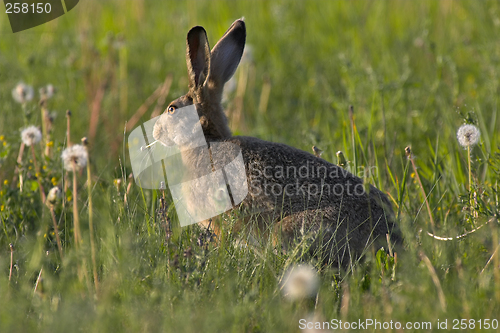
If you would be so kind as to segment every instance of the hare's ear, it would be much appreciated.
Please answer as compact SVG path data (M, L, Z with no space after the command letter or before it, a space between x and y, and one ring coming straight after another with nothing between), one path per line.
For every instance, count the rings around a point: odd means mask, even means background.
M187 52L186 57L189 80L189 88L196 88L203 85L208 74L208 71L210 67L210 49L205 29L200 26L196 26L189 31L187 37Z
M224 84L232 77L239 63L243 53L246 37L246 30L244 21L240 19L235 21L213 48L211 54L211 60L209 78L214 87L222 89Z

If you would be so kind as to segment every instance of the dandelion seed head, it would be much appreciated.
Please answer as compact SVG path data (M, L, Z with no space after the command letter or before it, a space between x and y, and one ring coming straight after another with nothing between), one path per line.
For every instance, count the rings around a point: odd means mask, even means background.
M15 101L22 104L32 100L34 96L34 92L33 87L32 87L21 82L21 83L17 84L15 88L12 91L12 95Z
M52 187L47 196L46 202L49 207L51 207L55 206L62 195L61 190L59 187Z
M282 284L282 290L284 294L288 299L293 301L315 296L318 290L319 284L319 279L316 271L311 265L299 265L290 268L285 274Z
M476 126L469 124L465 124L467 125L463 125L458 129L457 134L457 138L460 145L465 148L474 146L475 145L479 143L480 137L480 131Z
M83 145L75 144L70 147L66 148L62 153L61 157L63 161L65 169L69 171L78 170L82 169L87 165L88 157L86 149Z
M42 138L42 134L40 130L37 127L32 125L22 130L21 134L21 138L23 142L26 146L31 146L40 142Z
M39 91L41 97L46 99L50 99L54 95L55 91L55 89L53 85L51 84L47 84L49 85L40 88Z
M405 147L405 154L407 158L411 159L412 155L412 151L410 146L406 146L408 147Z

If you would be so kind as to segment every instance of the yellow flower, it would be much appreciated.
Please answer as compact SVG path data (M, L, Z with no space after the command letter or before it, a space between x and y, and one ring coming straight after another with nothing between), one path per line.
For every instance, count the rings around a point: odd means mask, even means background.
M4 211L5 210L5 206L3 205L0 206L0 211Z
M52 177L51 179L51 183L55 186L57 185L58 179L56 177Z
M67 200L69 203L72 199L72 196L70 195L67 196Z
M41 174L40 172L36 172L35 175L37 178L40 178Z
M415 172L411 173L410 177L413 178L415 177L415 173L413 173Z
M53 141L49 141L49 143L48 141L46 145L49 147L53 147L54 146L54 142Z
M41 168L44 170L46 170L47 167L45 165Z
M3 146L6 146L7 144L7 142L5 141L3 141Z
M0 141L4 141L5 138L4 135L0 135Z
M10 182L6 179L7 180L4 180L3 184L6 185L10 184L8 183Z

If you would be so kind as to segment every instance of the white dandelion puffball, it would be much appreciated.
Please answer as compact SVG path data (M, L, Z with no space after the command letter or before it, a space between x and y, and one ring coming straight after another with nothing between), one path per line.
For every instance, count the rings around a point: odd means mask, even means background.
M61 189L58 187L53 187L49 192L46 199L46 203L50 206L52 206L52 207L57 204L58 201L61 197Z
M40 130L37 127L32 125L22 130L21 134L21 138L23 142L26 146L31 146L40 142L42 138L42 134Z
M457 134L457 138L460 145L465 148L474 146L475 145L479 143L480 137L480 131L476 126L469 124L465 124L467 125L463 125L458 129Z
M15 101L22 104L32 100L34 96L34 92L33 87L32 87L21 82L21 83L17 84L15 88L12 91L12 95Z
M79 170L86 166L87 164L88 157L86 149L83 145L76 144L67 148L63 151L61 156L64 163L64 168L69 171Z
M315 297L319 287L319 279L316 271L311 265L299 265L291 267L286 273L282 281L282 291L289 300L300 300L309 297Z
M41 97L46 97L44 98L49 99L54 96L55 90L55 89L53 85L51 84L49 84L44 87L41 87L39 90Z

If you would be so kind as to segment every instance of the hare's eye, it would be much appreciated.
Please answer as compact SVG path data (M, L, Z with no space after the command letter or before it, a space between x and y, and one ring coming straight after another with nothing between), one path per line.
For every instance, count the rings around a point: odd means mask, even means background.
M170 114L174 114L176 110L176 107L174 106L170 106L167 108L167 112Z

